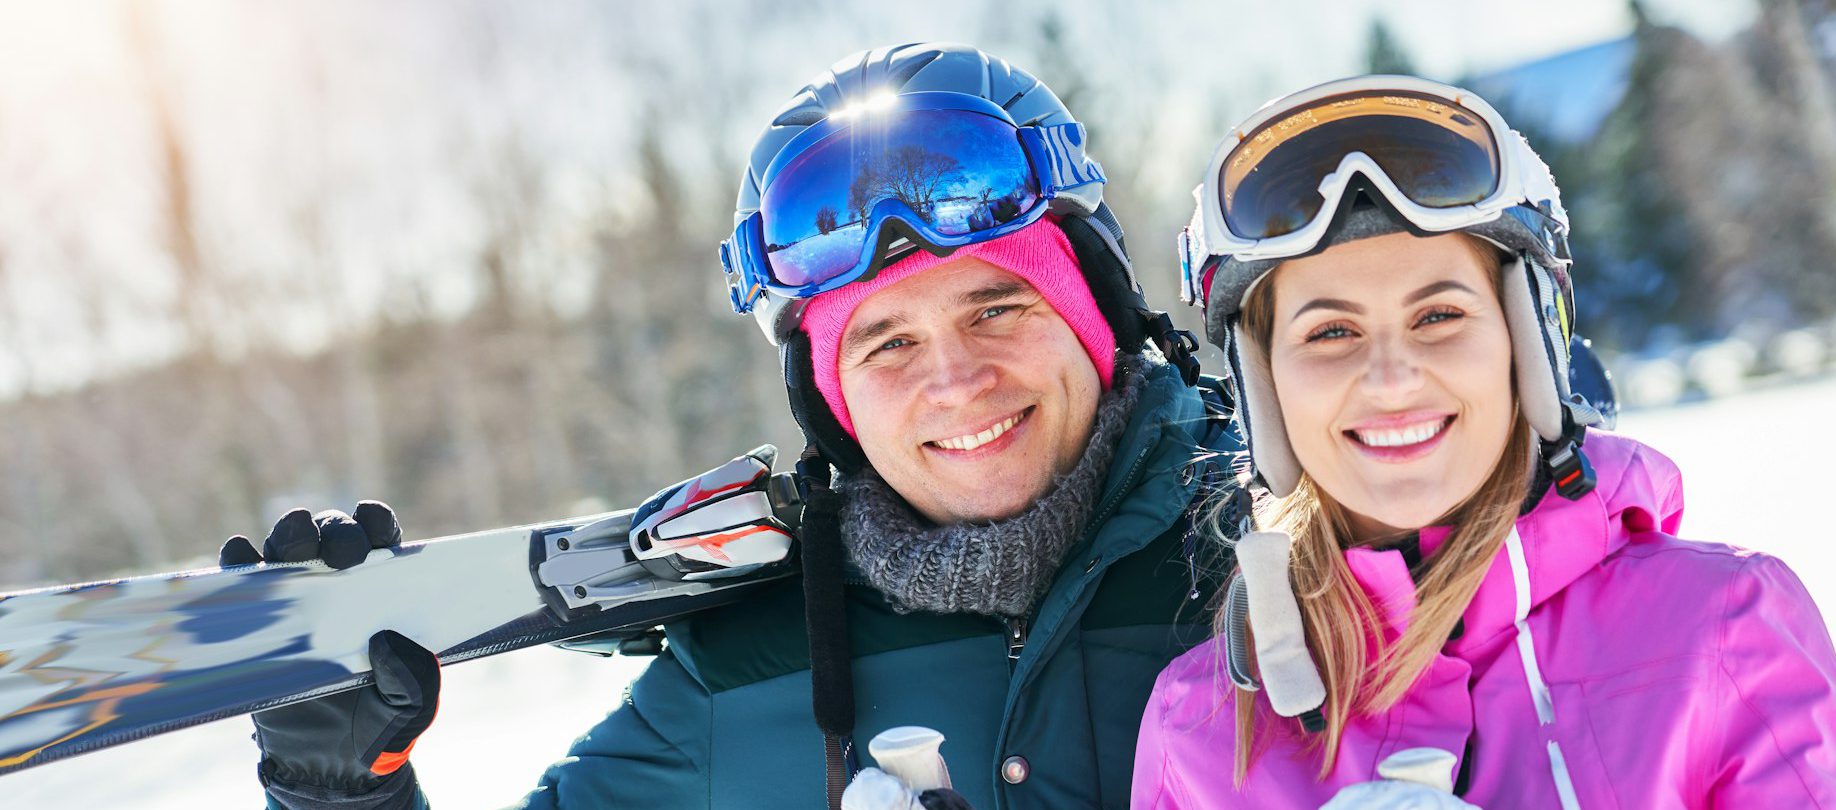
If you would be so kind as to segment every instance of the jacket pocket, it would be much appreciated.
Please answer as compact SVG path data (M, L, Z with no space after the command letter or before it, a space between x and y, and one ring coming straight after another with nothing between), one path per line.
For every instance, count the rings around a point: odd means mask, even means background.
M1583 806L1666 807L1699 807L1700 786L1693 781L1692 752L1718 733L1710 718L1696 710L1696 697L1711 687L1712 659L1700 656L1677 656L1566 684L1551 684L1558 734ZM1576 751L1569 751L1571 738Z

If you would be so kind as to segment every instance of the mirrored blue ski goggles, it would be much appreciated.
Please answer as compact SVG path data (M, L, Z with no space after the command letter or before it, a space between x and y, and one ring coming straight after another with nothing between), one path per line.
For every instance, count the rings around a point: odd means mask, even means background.
M877 98L857 110L840 111L792 138L763 173L759 209L742 221L719 249L734 309L745 314L768 292L788 298L808 298L872 276L888 261L920 245L947 250L1007 235L1039 220L1061 190L1105 180L1099 165L1083 155L1084 128L1076 123L1020 127L997 105L977 97L947 92L923 92Z

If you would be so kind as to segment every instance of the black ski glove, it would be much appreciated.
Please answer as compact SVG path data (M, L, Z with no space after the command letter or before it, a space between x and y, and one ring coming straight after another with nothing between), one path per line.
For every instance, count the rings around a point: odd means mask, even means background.
M397 633L384 630L371 637L369 650L375 684L254 714L255 739L264 754L259 767L260 779L275 802L293 810L337 807L388 810L413 807L418 790L407 757L417 737L431 725L437 709L440 674L437 656ZM349 515L334 510L312 515L302 508L291 511L275 524L259 553L245 536L230 537L218 554L221 566L271 561L298 562L319 558L338 570L361 563L371 549L400 545L401 533L392 509L377 501L364 501Z
M219 551L219 564L223 567L268 562L299 562L321 559L334 569L346 569L363 562L371 550L397 546L401 544L401 533L397 519L391 508L381 501L360 501L352 514L330 509L315 515L303 508L296 508L283 516L273 525L259 552L245 535L234 535L226 541Z
M940 788L925 791L919 794L919 799L925 810L973 810L972 806L965 797L950 788Z

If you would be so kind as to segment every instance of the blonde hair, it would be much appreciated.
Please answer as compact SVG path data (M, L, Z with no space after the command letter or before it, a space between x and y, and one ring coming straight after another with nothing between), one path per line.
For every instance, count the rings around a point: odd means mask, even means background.
M1284 498L1263 500L1256 508L1257 523L1267 530L1287 532L1293 539L1290 576L1303 621L1306 640L1325 685L1324 732L1310 740L1308 748L1321 750L1321 779L1331 772L1345 727L1354 713L1378 713L1395 705L1439 652L1463 614L1520 511L1531 487L1535 436L1519 411L1508 439L1485 482L1436 524L1452 526L1449 536L1417 573L1417 600L1406 631L1393 644L1383 641L1383 620L1352 574L1343 552L1355 544L1347 511L1304 472L1293 492ZM1264 281L1250 296L1241 315L1249 344L1266 364L1273 324L1273 284ZM1252 758L1256 721L1255 694L1239 689L1235 692L1236 732L1235 780L1241 786ZM1207 526L1215 538L1231 538L1236 527L1224 525L1224 498L1208 510ZM1503 267L1499 252L1487 243L1461 233L1484 259ZM1222 635L1227 614L1218 611L1213 631ZM1498 272L1492 273L1493 293L1499 292Z

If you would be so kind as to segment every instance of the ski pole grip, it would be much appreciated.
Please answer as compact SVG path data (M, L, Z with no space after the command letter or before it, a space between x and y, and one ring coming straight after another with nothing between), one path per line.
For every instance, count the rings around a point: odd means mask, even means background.
M1399 751L1386 758L1376 766L1378 775L1384 779L1412 782L1452 794L1454 771L1458 763L1457 758L1449 751L1432 747L1419 747Z
M875 736L869 743L869 752L881 769L901 780L913 791L919 793L929 790L951 788L951 782L946 765L939 751L945 737L939 732L926 727L906 726L888 729Z

